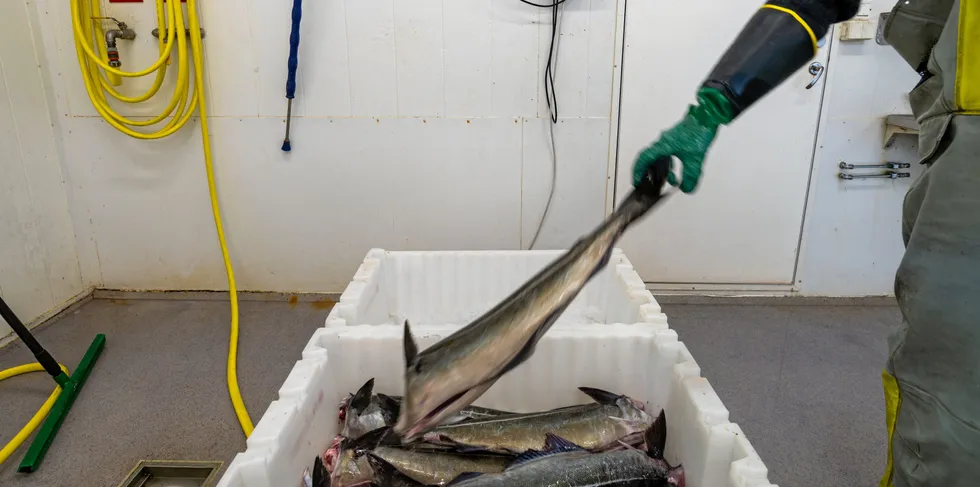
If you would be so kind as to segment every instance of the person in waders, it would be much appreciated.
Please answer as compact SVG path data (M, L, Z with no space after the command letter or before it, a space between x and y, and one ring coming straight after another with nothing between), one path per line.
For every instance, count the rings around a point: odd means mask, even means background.
M910 104L920 126L919 145L920 161L927 168L906 195L903 208L902 232L906 250L895 279L895 294L904 318L901 328L889 339L889 355L883 372L888 440L888 459L880 487L974 487L980 484L980 0L900 0L889 15L884 31L886 39L922 78L910 93ZM732 121L813 58L822 39L833 24L851 19L858 11L860 0L773 0L754 14L697 91L697 101L682 119L639 154L633 166L635 185L658 157L671 156L681 163L680 177L671 176L671 183L687 194L694 191L700 178L703 161L719 127Z

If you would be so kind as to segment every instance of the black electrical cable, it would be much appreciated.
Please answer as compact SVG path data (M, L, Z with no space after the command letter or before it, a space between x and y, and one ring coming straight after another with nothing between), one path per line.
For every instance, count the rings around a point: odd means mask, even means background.
M542 8L550 8L555 7L566 2L568 0L559 0L553 3L549 4L539 4L526 0L518 0L523 3L537 7Z
M539 238L553 201L557 183L557 149L555 141L554 128L558 120L558 102L555 87L555 67L558 47L560 40L560 25L562 4L568 0L557 0L551 4L544 5L531 2L527 0L518 0L523 3L541 8L551 8L552 27L549 51L544 74L544 80L546 101L549 111L550 124L548 125L552 167L550 189L546 204L535 232L528 249L533 249Z
M566 0L560 0L551 6L552 12L552 29L551 40L549 46L549 53L546 65L544 82L546 99L550 114L552 123L557 123L558 117L558 103L555 90L554 71L554 59L556 44L558 37L558 27L559 5Z

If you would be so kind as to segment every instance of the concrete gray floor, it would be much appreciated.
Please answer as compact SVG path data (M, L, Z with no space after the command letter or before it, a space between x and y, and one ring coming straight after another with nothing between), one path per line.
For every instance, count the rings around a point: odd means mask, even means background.
M0 468L0 485L7 487L115 487L140 459L218 460L227 463L246 445L228 397L225 379L229 309L226 301L94 300L54 322L44 324L36 336L57 359L71 368L78 362L97 332L107 334L107 345L38 472L26 476L15 471L26 446ZM322 326L328 310L322 303L281 302L242 302L238 376L246 406L256 423L273 399L315 329ZM4 442L27 422L51 391L53 382L40 372L3 380L0 395L0 441ZM0 350L0 369L33 361L29 351L18 342Z
M708 379L729 409L731 421L738 423L769 468L771 482L784 487L809 486L876 486L883 471L887 447L881 374L887 352L887 335L900 324L901 314L895 306L741 306L719 305L664 305L671 327L676 330L702 368L702 375Z
M900 313L892 306L702 305L665 304L672 325L698 360L708 378L769 467L771 481L783 486L876 486L885 454L883 403L879 376L886 351L886 335L899 323ZM74 367L96 332L108 334L107 347L39 471L27 476L15 472L22 451L0 468L0 486L115 486L140 458L230 461L245 445L226 393L224 376L229 306L221 301L95 300L41 328L36 335L62 362ZM247 406L256 422L272 400L313 330L322 325L327 309L323 304L275 302L243 302L239 378ZM3 381L0 397L2 442L20 428L51 391L51 380L37 373ZM19 343L0 349L0 369L32 361L30 354Z

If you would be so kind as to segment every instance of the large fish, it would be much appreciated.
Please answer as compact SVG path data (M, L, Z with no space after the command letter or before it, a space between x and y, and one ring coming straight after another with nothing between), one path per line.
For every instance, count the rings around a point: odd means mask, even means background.
M656 162L646 178L605 222L590 234L576 242L569 250L533 277L502 302L474 321L420 353L413 338L407 320L404 327L405 393L395 431L410 440L436 426L477 399L503 375L527 360L533 353L537 343L591 278L607 264L615 243L629 225L647 213L663 196L661 192L669 167L669 158Z
M340 449L331 484L335 487L365 486L373 483L388 485L384 480L378 478L378 469L373 467L369 457L373 456L386 464L390 464L403 475L417 482L427 485L440 486L444 485L466 472L495 473L501 472L511 462L512 458L495 455L466 455L443 451L419 451L392 446L399 443L398 439L389 434L392 428L386 427L370 432L355 440L346 441Z
M591 453L559 437L549 434L548 443L549 451L529 451L500 474L468 474L456 479L451 487L682 487L686 487L683 466L672 467L662 458L666 437L666 422L662 412L660 417L646 432L646 452L635 449L601 453Z
M374 472L378 475L380 463L390 465L407 478L425 485L443 486L465 473L500 473L512 462L512 458L496 455L464 454L430 451L422 451L386 446L379 446L365 453ZM381 478L376 478L375 482L385 485ZM371 462L372 457L375 461Z
M561 408L543 412L520 414L450 425L442 425L423 435L424 441L434 444L455 447L464 451L484 451L516 455L529 450L540 450L544 448L546 438L550 434L564 438L587 450L602 451L613 449L624 444L633 445L643 443L643 434L653 423L655 419L643 410L643 405L625 396L585 387L579 389L594 399L595 403Z
M402 396L389 396L381 393L373 394L374 378L365 383L356 393L350 394L340 403L339 416L342 427L340 437L356 438L376 429L394 425L399 413ZM447 424L451 424L512 414L512 412L480 407L470 405L443 421Z

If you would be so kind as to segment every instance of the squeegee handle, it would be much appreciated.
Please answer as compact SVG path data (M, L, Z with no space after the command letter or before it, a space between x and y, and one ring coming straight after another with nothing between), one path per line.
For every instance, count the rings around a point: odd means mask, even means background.
M288 73L286 85L286 98L293 99L295 95L296 85L296 74L298 63L298 51L300 39L300 26L302 14L302 0L294 0L292 8L292 22L289 42L290 46L288 60Z
M58 377L63 373L58 363L39 343L6 303L0 297L0 317L2 317L24 343L42 366L52 377Z

